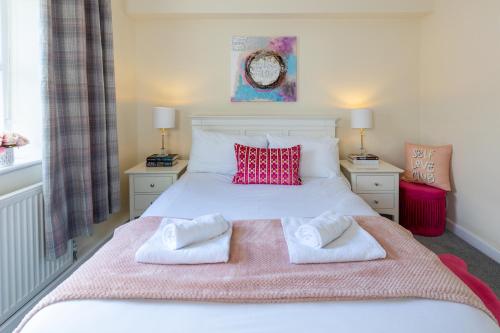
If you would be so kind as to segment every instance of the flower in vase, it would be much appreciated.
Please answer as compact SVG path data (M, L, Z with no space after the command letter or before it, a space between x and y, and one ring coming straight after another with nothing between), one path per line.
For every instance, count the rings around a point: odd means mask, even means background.
M20 147L28 144L30 142L27 138L20 134L16 133L4 133L0 135L1 142L0 146L5 148L5 147L9 148L10 147Z

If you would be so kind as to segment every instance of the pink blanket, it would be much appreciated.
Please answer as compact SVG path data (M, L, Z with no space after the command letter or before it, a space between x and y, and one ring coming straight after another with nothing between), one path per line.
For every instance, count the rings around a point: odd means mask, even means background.
M478 278L468 271L467 263L460 258L451 254L441 254L437 257L457 276L482 300L484 304L496 319L499 324L500 322L500 301L494 292L485 282Z
M371 261L346 263L297 265L290 264L280 220L238 221L234 223L230 259L227 264L185 265L152 265L135 263L134 258L135 251L154 233L162 218L147 217L139 219L121 227L115 233L114 237L72 275L39 303L24 319L18 330L38 311L55 302L83 299L150 299L218 302L253 303L359 300L391 298L423 298L464 303L478 308L491 315L482 302L466 285L441 263L437 256L416 241L410 233L398 225L382 217L356 217L360 225L375 237L385 249L388 255L386 259Z

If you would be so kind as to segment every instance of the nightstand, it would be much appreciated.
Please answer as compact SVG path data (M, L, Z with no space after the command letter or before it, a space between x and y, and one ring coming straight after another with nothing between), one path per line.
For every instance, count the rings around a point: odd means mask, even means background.
M172 167L145 167L145 161L124 172L129 175L130 217L131 220L141 215L152 203L156 198L175 182L176 182L185 171L187 167L188 161L184 160L179 160L177 164Z
M361 168L355 166L347 160L341 160L340 165L343 173L351 183L352 191L361 197L376 211L381 214L392 215L395 222L399 222L399 174L405 171L381 160L378 168Z

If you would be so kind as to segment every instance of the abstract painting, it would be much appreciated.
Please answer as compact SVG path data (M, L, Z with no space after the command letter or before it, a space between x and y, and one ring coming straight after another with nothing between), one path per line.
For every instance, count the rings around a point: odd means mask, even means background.
M266 101L277 102L295 102L297 99L297 93L296 80L297 72L296 37L282 36L284 37L238 37L232 38L231 79L231 102L238 102Z

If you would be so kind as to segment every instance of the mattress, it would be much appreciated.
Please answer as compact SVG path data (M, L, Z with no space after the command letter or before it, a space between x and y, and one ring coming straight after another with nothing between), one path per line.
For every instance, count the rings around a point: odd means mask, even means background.
M288 333L312 331L317 332L443 332L500 332L496 323L481 310L463 304L422 299L394 300L383 300L268 304L231 304L188 302L173 302L149 300L88 300L68 301L51 305L43 309L30 320L23 331L28 333L41 332L153 332L158 331L191 333L206 332L210 333L259 332ZM303 186L243 185L233 185L229 176L201 173L187 173L150 206L143 216L167 216L183 218L190 218L208 213L220 212L229 220L246 219L275 218L286 216L313 217L330 208L348 215L377 215L361 198L351 192L348 184L344 178L322 179L304 179Z

